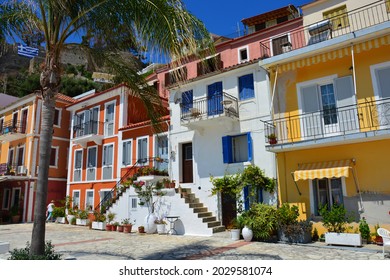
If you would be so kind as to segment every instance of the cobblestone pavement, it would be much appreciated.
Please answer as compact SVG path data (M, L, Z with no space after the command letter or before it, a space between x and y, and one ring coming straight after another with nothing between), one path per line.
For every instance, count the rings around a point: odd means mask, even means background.
M62 254L64 259L93 260L177 260L181 259L194 260L205 260L209 259L220 260L378 260L383 259L382 248L376 245L366 245L360 248L328 246L321 242L300 245L294 244L235 241L231 240L228 232L218 233L210 237L198 236L179 236L151 234L139 234L135 232L128 234L113 232L91 230L87 227L51 223L46 226L46 240L50 240L55 247L55 251ZM10 249L23 248L31 239L32 223L18 224L0 225L0 241L10 242ZM9 253L0 254L0 261L9 258Z

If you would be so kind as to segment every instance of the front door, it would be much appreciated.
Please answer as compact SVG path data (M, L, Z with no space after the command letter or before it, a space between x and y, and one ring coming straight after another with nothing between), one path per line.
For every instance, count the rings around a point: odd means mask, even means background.
M222 193L221 192L222 210L222 224L226 227L230 225L233 219L237 217L237 210L236 203L237 205L236 199L235 197Z
M193 166L192 147L192 143L187 143L182 145L182 164L183 178L182 182L185 183L192 183L193 181Z

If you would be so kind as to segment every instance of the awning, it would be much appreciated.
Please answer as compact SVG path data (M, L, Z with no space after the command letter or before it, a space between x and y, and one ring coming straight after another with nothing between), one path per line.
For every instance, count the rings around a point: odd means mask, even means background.
M334 161L311 163L307 163L299 165L299 169L294 172L294 181L303 180L313 179L328 178L332 178L349 177L349 171L351 167L351 160L340 160L338 161Z

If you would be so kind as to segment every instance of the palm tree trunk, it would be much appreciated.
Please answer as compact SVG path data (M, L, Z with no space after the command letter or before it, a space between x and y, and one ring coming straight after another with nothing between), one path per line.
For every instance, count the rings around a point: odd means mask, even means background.
M46 211L46 207L48 188L49 169L53 131L53 123L55 107L55 95L52 89L48 88L43 96L43 101L41 127L39 145L39 168L34 213L34 218L30 254L33 255L44 255L45 245L45 233Z

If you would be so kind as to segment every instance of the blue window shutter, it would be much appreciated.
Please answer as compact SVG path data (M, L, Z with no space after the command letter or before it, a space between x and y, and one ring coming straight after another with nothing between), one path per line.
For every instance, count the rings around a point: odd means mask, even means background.
M222 136L223 154L223 163L231 163L233 158L232 155L232 145L231 136L224 136L223 138Z
M248 149L248 161L252 161L253 157L253 148L251 134L249 133L247 133L247 137Z
M246 211L250 209L249 193L249 186L245 186L243 189L244 195L244 207Z
M253 74L249 74L244 76L239 77L239 96L240 100L244 100L246 99L253 98L254 96L254 81Z

